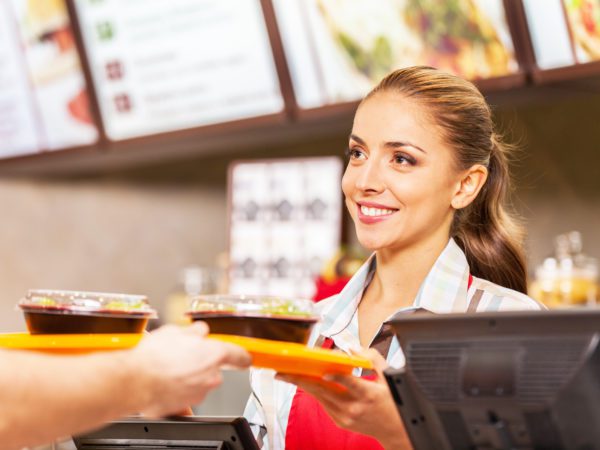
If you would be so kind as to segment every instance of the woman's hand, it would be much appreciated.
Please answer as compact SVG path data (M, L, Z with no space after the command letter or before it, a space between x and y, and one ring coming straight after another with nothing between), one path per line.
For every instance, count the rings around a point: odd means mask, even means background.
M412 449L410 442L384 377L383 370L387 367L387 363L375 349L369 349L354 353L358 356L365 357L372 360L378 377L374 380L361 379L350 375L326 375L321 379L299 375L278 374L276 378L296 385L316 398L337 425L348 430L372 436L386 449Z

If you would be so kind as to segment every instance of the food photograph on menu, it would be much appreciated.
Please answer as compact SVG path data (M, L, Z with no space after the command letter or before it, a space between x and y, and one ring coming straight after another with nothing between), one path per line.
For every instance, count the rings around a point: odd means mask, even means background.
M54 149L91 144L97 140L97 132L90 111L87 89L66 5L64 0L12 0L11 5L23 50L37 112L41 120L41 146L45 149Z
M323 103L332 103L355 100L361 97L385 75L396 68L416 64L430 65L470 79L493 78L514 74L519 70L502 0L385 0L374 2L367 0L311 0L298 3L295 7L304 25L306 38L312 41L310 51L315 69L319 73L315 76L327 98ZM274 4L281 21L280 30L296 18L284 10L290 6L283 0ZM294 37L282 30L285 45L292 46ZM299 71L307 70L299 64Z
M579 61L583 63L598 60L600 59L600 0L563 0L567 14L576 54Z
M36 133L32 132L37 126L31 91L26 74L26 69L22 63L22 58L19 39L17 35L9 3L0 1L0 139L0 157L7 158L31 154L40 150L39 138Z

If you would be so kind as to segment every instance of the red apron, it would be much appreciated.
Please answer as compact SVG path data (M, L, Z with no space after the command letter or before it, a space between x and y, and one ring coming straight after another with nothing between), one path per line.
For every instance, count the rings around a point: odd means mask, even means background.
M382 446L374 438L340 428L333 421L315 398L298 388L293 399L289 415L285 441L287 450L383 450ZM334 342L330 339L325 339L322 348L332 348Z
M338 427L315 398L298 388L293 399L289 415L285 441L285 450L384 450L377 440L369 436L349 431ZM321 347L325 348L333 348L333 340L326 338ZM468 289L472 285L473 277L469 273L468 282ZM370 375L362 378L372 378Z

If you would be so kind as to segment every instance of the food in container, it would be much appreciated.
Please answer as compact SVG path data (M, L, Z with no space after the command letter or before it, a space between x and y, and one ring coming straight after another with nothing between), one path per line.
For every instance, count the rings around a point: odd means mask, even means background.
M191 300L189 309L186 314L194 321L199 320L205 321L209 326L211 333L243 336L264 339L293 342L305 344L308 340L311 331L318 318L313 312L313 302L309 300L274 297L245 295L198 295Z
M149 319L157 317L156 311L149 306L147 296L112 293L48 290L30 290L25 297L18 302L18 307L23 311L28 329L31 334L105 333L143 333Z

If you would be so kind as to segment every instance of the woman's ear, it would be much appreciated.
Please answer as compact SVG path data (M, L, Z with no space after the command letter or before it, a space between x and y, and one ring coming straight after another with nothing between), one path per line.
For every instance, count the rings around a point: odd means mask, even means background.
M476 164L462 173L459 182L458 188L451 201L451 206L455 209L462 209L472 203L487 180L488 170L484 165Z

